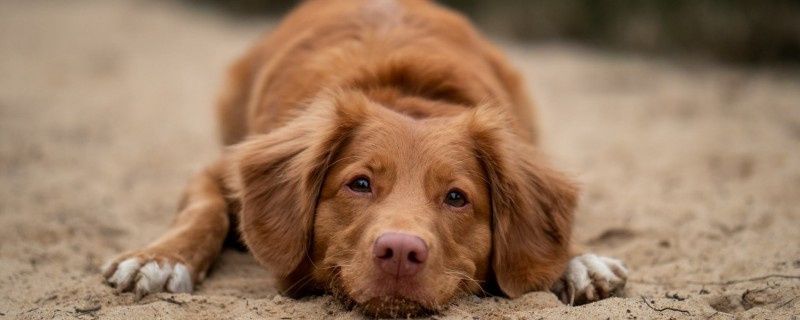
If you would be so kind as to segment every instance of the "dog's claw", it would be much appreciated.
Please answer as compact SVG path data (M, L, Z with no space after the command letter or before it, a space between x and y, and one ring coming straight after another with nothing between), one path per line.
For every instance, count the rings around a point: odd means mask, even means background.
M583 304L603 299L611 296L620 294L626 283L628 271L621 261L612 258L599 256L592 254L584 254L573 258L569 263L566 270L562 276L554 285L551 289L559 298L563 302L570 305Z
M175 293L190 293L193 288L192 278L188 268L182 263L172 261L168 259L148 259L135 257L119 258L111 261L103 267L103 275L107 283L119 292L133 291L137 300L148 294L165 291Z

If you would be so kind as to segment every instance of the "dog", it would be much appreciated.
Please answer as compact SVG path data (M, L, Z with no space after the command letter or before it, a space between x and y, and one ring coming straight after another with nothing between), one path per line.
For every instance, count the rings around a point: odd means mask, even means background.
M578 199L577 185L553 167L537 145L538 137L534 108L525 91L522 80L503 55L473 28L466 18L429 0L311 0L301 3L280 25L233 64L216 108L223 149L221 156L190 180L169 231L148 246L118 256L102 269L107 283L122 291L133 291L138 296L155 292L191 292L203 279L228 238L240 239L260 264L272 271L281 292L292 297L329 292L345 303L374 316L404 316L436 312L461 294L492 294L514 298L531 291L550 290L567 304L580 304L608 297L623 290L628 271L620 260L577 252L571 242L573 218Z

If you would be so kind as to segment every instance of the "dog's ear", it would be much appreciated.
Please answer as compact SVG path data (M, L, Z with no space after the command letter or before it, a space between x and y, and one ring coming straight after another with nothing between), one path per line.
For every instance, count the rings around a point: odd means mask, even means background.
M507 296L513 298L530 291L549 289L551 285L561 274L569 258L569 251L573 213L577 200L577 187L560 173L550 168L537 149L512 132L507 116L497 108L479 106L468 120L468 129L475 146L475 151L484 169L489 186L492 210L492 256L491 264L498 287Z
M241 237L258 262L271 269L285 290L295 289L291 279L300 276L297 271L307 265L312 238L314 215L320 190L327 171L337 153L346 143L368 112L368 103L362 95L339 92L327 94L317 99L300 115L280 128L267 134L252 137L231 150L233 184L241 205L239 216Z

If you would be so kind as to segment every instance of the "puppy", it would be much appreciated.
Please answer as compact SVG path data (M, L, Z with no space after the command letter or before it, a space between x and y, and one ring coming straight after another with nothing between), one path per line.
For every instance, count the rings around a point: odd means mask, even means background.
M431 2L418 0L305 1L270 35L263 39L231 67L228 84L220 96L217 110L224 150L219 159L191 178L169 231L147 247L118 256L103 269L107 282L123 291L134 291L138 295L161 291L189 292L204 278L213 260L219 255L226 237L239 237L257 260L275 274L280 291L291 296L328 292L373 316L404 316L438 311L459 294L488 292L513 298L534 290L552 290L566 303L585 303L606 297L624 288L627 271L619 260L571 251L571 227L578 194L575 184L549 165L538 147L533 110L519 77L500 53L473 29L465 18Z

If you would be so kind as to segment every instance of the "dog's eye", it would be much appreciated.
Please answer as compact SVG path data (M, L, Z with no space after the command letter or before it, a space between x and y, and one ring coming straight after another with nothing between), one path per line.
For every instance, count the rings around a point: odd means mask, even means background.
M371 189L371 185L370 181L367 177L359 176L352 180L347 186L352 190L356 192L364 193L368 193L372 191Z
M457 189L452 189L445 195L445 203L450 206L458 208L465 206L468 202L466 197L463 192Z

